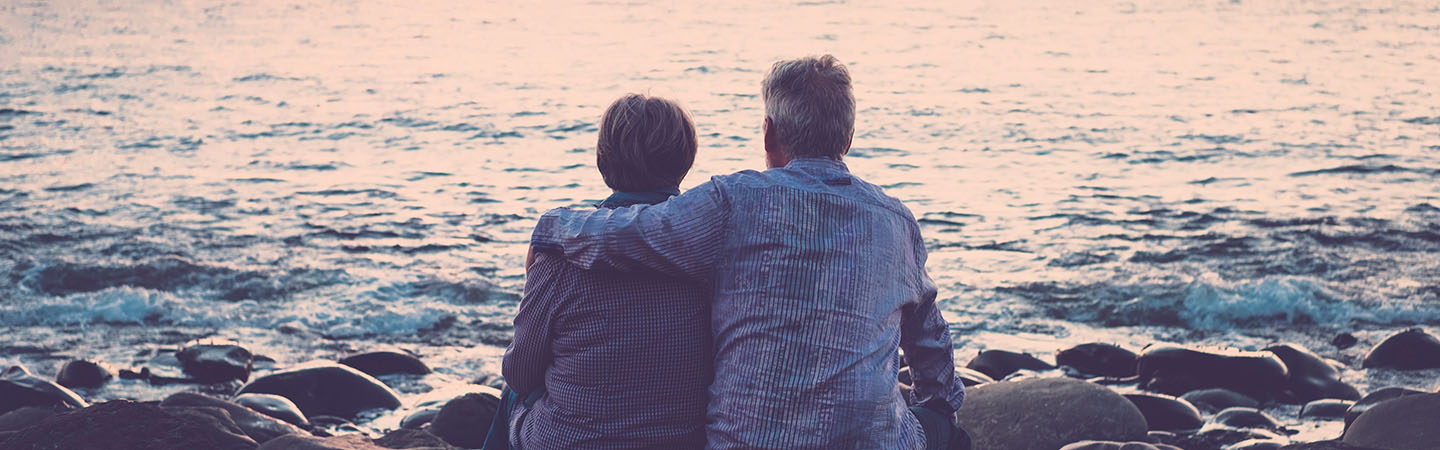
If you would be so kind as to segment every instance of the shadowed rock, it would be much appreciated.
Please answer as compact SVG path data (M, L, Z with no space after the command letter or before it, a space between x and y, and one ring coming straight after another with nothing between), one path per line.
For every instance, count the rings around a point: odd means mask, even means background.
M378 376L394 374L406 374L423 375L431 373L431 369L420 360L414 356L404 353L392 351L376 351L351 355L339 360L340 364L352 367L372 376Z
M1273 354L1268 352L1202 351L1168 344L1149 347L1139 356L1137 368L1141 388L1170 395L1182 395L1190 391L1209 388L1222 388L1234 391L1261 401L1273 398L1281 394L1288 380L1286 365Z
M500 399L498 395L471 393L451 400L444 405L432 420L430 431L448 443L459 447L470 448L478 448L483 445L488 428L477 424L490 424L498 408Z
M1209 413L1214 413L1232 407L1246 407L1255 408L1259 406L1259 402L1243 394L1219 388L1197 390L1185 393L1181 398L1189 402L1202 411Z
M428 408L420 409L410 414L401 421L400 426L406 429L419 429L433 420L436 414L440 411L440 407L430 407Z
M1238 443L1252 440L1265 441L1283 441L1283 437L1273 432L1259 429L1235 429L1218 426L1216 427L1207 427L1196 434L1180 435L1171 435L1162 437L1158 440L1163 443L1176 446L1188 450L1221 450Z
M1286 364L1288 379L1283 400L1299 403L1325 398L1356 400L1360 398L1360 393L1353 387L1341 381L1339 371L1329 362L1299 345L1286 343L1268 347L1263 350L1274 354Z
M1386 387L1373 392L1367 395L1352 405L1347 411L1345 415L1345 423L1347 428L1363 413L1373 407L1386 401L1405 396L1423 394L1423 391L1401 387Z
M1277 450L1286 445L1284 441L1272 439L1252 439L1239 442L1226 446L1224 450Z
M223 409L244 434L259 443L263 443L283 435L294 434L306 434L305 430L286 422L265 415L239 404L195 393L178 393L166 398L160 405L165 408L206 407Z
M1164 444L1157 444L1146 442L1125 442L1103 441L1082 441L1067 445L1059 450L1184 450L1177 447Z
M1145 417L1150 430L1171 431L1187 431L1199 429L1205 423L1199 411L1187 401L1174 397L1149 394L1128 394L1123 396L1133 404Z
M1028 354L1012 352L1001 350L986 350L981 352L974 358L967 363L966 368L976 370L995 380L1003 379L1019 370L1027 370L1042 371L1054 369L1054 366Z
M1288 445L1280 448L1282 450L1384 450L1370 447L1365 447L1355 446L1336 441L1323 441L1319 442L1304 443Z
M274 373L255 379L241 388L236 394L259 393L279 395L291 400L305 415L313 420L316 415L327 415L352 418L359 412L371 409L394 409L400 407L400 401L394 391L374 378L347 366L325 363Z
M1418 394L1392 399L1378 404L1361 414L1346 431L1342 440L1348 444L1398 450L1433 450L1440 446L1440 394Z
M297 406L287 398L281 396L270 394L249 393L236 396L234 402L276 419L307 429L310 425L309 421Z
M67 407L47 406L25 406L0 415L0 432L18 431L36 423L44 419L69 410Z
M236 380L244 381L248 379L252 368L252 353L235 342L224 341L200 340L185 345L175 355L185 373L202 383L209 383Z
M1280 428L1279 423L1273 418L1255 408L1236 407L1232 407L1217 413L1214 419L1215 423L1234 428L1251 428L1276 429Z
M57 383L68 388L97 388L112 380L115 376L115 371L109 367L96 362L84 360L72 360L63 365L56 377Z
M1039 378L1010 382L986 384L970 389L958 415L958 424L971 434L975 449L1006 450L1054 450L1070 443L1087 440L1130 441L1144 440L1146 435L1145 419L1134 405L1118 394L1102 386L1068 378Z
M87 402L72 391L51 381L34 376L22 366L13 366L0 373L0 415L19 408L29 406L62 406L74 408L83 408L89 406Z
M1133 352L1111 344L1095 343L1086 343L1059 352L1056 356L1057 365L1072 368L1082 373L1107 377L1130 377L1136 375L1136 367L1137 355Z
M1413 328L1398 333L1389 337L1370 350L1363 362L1363 368L1385 368L1409 370L1440 368L1440 340L1419 328Z
M1345 332L1337 335L1332 339L1331 343L1338 349L1348 349L1358 343L1358 339L1352 333Z
M1321 399L1310 402L1303 406L1299 415L1302 418L1327 419L1340 419L1344 418L1347 412L1354 402L1336 399Z
M956 368L956 376L961 382L963 386L968 387L982 384L995 382L996 380L985 374L976 370L967 368Z
M176 414L151 403L139 403L127 401L112 401L83 409L66 412L43 420L10 436L4 443L6 448L23 449L124 449L179 450L214 449L227 450L250 450L256 448L255 442L226 430L221 410L218 415L213 411Z
M374 440L374 444L391 449L441 449L445 450L456 449L434 434L428 432L401 428L390 432L380 438Z
M322 438L293 435L278 438L261 445L257 450L381 450L386 448L378 445L362 435L348 435Z

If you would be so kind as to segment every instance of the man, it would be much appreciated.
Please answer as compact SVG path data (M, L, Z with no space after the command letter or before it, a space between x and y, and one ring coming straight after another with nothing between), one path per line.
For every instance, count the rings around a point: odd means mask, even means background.
M520 449L698 449L703 447L707 388L713 374L709 325L710 286L652 273L622 273L607 269L580 270L556 255L539 255L527 269L524 296L514 321L514 338L503 360L503 376L518 398L531 398L517 407L510 419L509 442ZM630 94L614 102L602 116L597 147L597 165L606 183L615 193L598 205L602 209L661 202L676 194L695 157L698 148L694 124L682 108L666 99Z
M954 378L953 351L947 325L935 305L936 288L924 269L926 253L914 216L897 200L850 174L842 160L853 138L855 107L848 71L829 55L778 62L764 81L764 145L768 170L723 175L658 205L588 211L554 210L542 216L533 235L532 251L544 257L560 255L580 267L608 267L624 270L652 270L713 285L712 330L715 341L715 379L710 388L708 447L723 449L919 449L968 448L968 440L950 420L963 399L963 388ZM909 408L897 389L898 346L911 364L917 406Z

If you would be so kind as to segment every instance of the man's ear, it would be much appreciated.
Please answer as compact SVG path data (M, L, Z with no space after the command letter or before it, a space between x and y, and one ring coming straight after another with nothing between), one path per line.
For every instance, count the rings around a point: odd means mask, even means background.
M854 131L852 127L852 130L847 138L847 142L844 149L842 150L841 155L847 155L853 143Z

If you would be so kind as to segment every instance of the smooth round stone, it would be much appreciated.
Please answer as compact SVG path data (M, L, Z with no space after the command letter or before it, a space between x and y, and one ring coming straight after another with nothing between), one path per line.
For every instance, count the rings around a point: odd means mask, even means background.
M178 450L198 449L215 450L252 450L258 444L243 435L237 435L233 423L226 423L222 412L210 411L184 411L178 414L154 404L120 400L108 402L50 417L11 435L2 445L7 449L123 449Z
M1208 426L1194 434L1178 435L1171 437L1158 439L1160 442L1191 450L1204 449L1222 449L1241 442L1252 440L1266 440L1283 441L1283 437L1271 431L1259 429L1236 429L1220 426Z
M1384 450L1371 447L1365 447L1355 446L1336 441L1320 441L1318 442L1292 444L1281 448L1284 450Z
M259 412L268 416L296 426L308 428L310 425L308 420L298 407L287 398L278 395L254 393L249 393L236 396L233 402Z
M1020 381L979 385L967 391L967 397L957 415L959 425L970 434L975 449L1053 450L1074 442L1092 440L1127 442L1144 440L1146 436L1146 421L1137 408L1123 397L1105 387L1079 380L1061 377L1029 379Z
M372 409L396 409L401 403L395 392L376 379L350 367L331 363L321 363L266 375L252 381L240 388L237 394L258 393L279 395L290 400L308 417L313 421L315 416L324 415L352 418L359 412Z
M400 422L401 428L412 429L420 429L425 425L433 421L435 415L440 411L440 407L430 407L417 410L406 417Z
M1173 431L1187 431L1196 430L1204 426L1204 421L1199 410L1185 400L1174 397L1150 394L1127 394L1123 396L1133 404L1145 417L1150 430Z
M183 346L175 355L185 373L202 383L209 383L236 380L244 381L248 379L252 368L252 352L231 341L199 340Z
M1181 398L1188 401L1202 411L1212 413L1233 407L1246 407L1255 408L1259 406L1259 402L1243 394L1225 389L1212 388L1198 390L1185 393Z
M1336 399L1321 399L1310 402L1303 406L1299 416L1302 418L1325 419L1343 419L1349 409L1355 402Z
M444 405L431 421L430 431L452 445L467 448L478 448L483 445L489 427L477 426L475 424L490 424L498 409L500 400L498 396L472 393L451 400Z
M216 441L219 448L234 450L253 449L259 444L252 438L236 423L231 415L223 408L208 406L184 406L182 407L161 407L163 411L202 427L212 439Z
M1278 450L1284 446L1286 442L1269 439L1252 439L1239 442L1225 446L1223 450Z
M19 408L29 406L59 406L71 408L84 408L90 406L85 400L71 390L53 382L33 375L22 366L13 366L0 373L0 414L4 414Z
M1419 328L1410 328L1389 337L1371 349L1364 359L1363 368L1385 368L1409 370L1440 368L1440 340Z
M1255 408L1235 407L1231 407L1217 413L1214 419L1215 423L1234 428L1252 428L1275 429L1280 427L1279 423L1273 418Z
M63 365L56 377L57 383L68 388L98 388L113 379L116 374L114 370L103 364L91 361L78 359L70 361Z
M1170 445L1145 442L1125 442L1103 441L1081 441L1064 446L1059 450L1184 450Z
M1298 403L1302 403L1324 398L1331 398L1349 400L1356 400L1360 398L1358 390L1342 381L1339 372L1330 362L1299 345L1286 343L1268 347L1263 350L1273 353L1283 361L1287 368L1288 378L1286 399Z
M379 446L363 435L356 434L339 436L325 437L314 437L294 435L286 436L270 441L260 446L255 450L383 450L387 448Z
M339 360L340 364L352 367L372 376L379 376L395 374L402 374L425 375L431 373L431 369L419 359L409 354L395 351L376 351L351 355Z
M1057 365L1064 367L1070 367L1084 374L1117 378L1130 377L1136 375L1136 365L1137 357L1135 353L1115 345L1100 343L1086 343L1059 352L1056 356Z
M1045 371L1055 369L1053 365L1027 354L1000 350L986 350L981 352L967 363L966 368L976 370L995 380L1003 379L1019 370Z
M1352 347L1358 343L1358 339L1353 334L1346 332L1337 335L1332 339L1331 344L1337 348L1343 350Z
M1138 358L1137 369L1141 388L1170 395L1182 395L1191 391L1210 388L1222 388L1234 391L1261 401L1282 395L1288 381L1286 365L1277 357L1270 352L1248 352L1221 350L1204 351L1168 344L1149 346Z
M375 444L382 447L396 449L431 449L436 450L453 448L436 435L425 431L402 428L390 432L379 438L374 440Z
M36 423L42 420L68 410L68 408L51 406L25 406L0 415L0 432L18 431ZM4 442L1 438L0 442Z
M1378 404L1361 414L1344 433L1343 442L1348 444L1396 450L1434 450L1440 446L1440 394L1416 394L1392 399Z
M1352 405L1345 415L1346 426L1347 428L1364 412L1377 405L1386 401L1405 396L1423 394L1426 392L1413 389L1401 387L1386 387L1373 392L1367 395Z
M968 387L995 382L996 380L985 374L976 370L967 368L956 368L956 376L961 382L963 386Z
M258 411L238 403L195 393L184 392L171 395L161 402L161 406L165 408L201 407L219 408L227 412L231 420L248 436L257 442L263 443L280 436L291 434L306 434L305 430L293 424L268 416Z

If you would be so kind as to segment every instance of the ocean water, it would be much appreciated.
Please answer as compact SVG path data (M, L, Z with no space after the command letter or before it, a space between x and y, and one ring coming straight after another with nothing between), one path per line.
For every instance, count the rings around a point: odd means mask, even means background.
M239 339L282 366L386 345L419 351L439 374L400 387L412 395L497 372L523 282L522 259L534 219L552 207L591 205L608 194L592 162L596 123L608 102L629 91L673 97L694 114L701 151L686 188L719 174L762 168L760 80L774 60L833 52L851 68L859 109L850 169L907 203L921 223L960 363L982 348L1051 353L1069 345L1098 340L1137 348L1156 341L1255 349L1274 341L1295 341L1351 365L1346 375L1360 386L1433 383L1438 374L1376 374L1357 371L1365 348L1397 329L1416 325L1440 332L1440 59L1440 7L1430 2L1299 1L1017 2L518 2L289 0L260 2L180 1L17 0L0 3L0 336L0 361L51 374L69 357L99 358L125 367L137 350L209 336ZM91 394L92 398L153 397L173 388L127 383ZM1327 343L1336 332L1355 332L1362 345L1341 352Z

